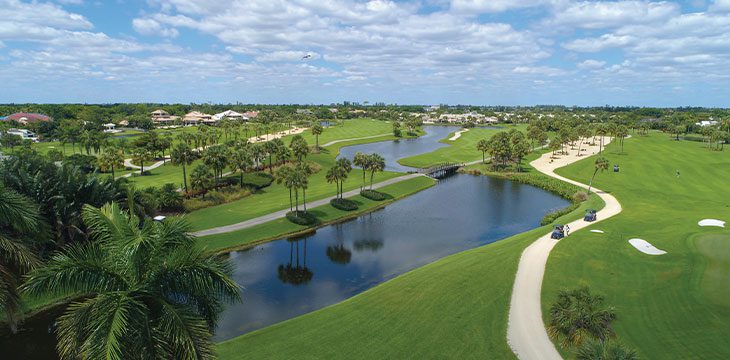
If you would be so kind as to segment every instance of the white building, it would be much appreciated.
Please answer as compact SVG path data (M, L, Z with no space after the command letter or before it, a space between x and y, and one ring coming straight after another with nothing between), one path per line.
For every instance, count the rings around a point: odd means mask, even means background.
M697 122L696 125L698 125L702 127L713 126L717 125L718 123L718 121L714 120L702 120L704 121Z
M29 140L35 142L39 142L39 140L37 136L32 132L28 130L24 129L18 129L12 128L7 131L7 134L12 135L20 136L23 140Z
M236 112L232 110L228 110L223 112L215 114L212 117L213 120L219 121L225 118L240 120L245 121L249 120L250 119L243 114Z

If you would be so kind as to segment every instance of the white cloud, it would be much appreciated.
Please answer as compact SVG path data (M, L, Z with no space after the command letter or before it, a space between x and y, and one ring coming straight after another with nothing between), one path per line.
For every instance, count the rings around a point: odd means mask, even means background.
M666 2L651 2L627 0L629 1L589 2L585 1L573 3L555 13L554 17L545 22L547 26L566 26L578 28L598 29L619 27L631 24L641 24L665 21L667 19L680 13L680 7L676 3Z
M0 19L3 19L0 24L0 28L6 32L20 32L29 30L33 28L46 28L51 27L65 29L90 29L94 26L82 15L67 12L55 4L47 3L26 3L16 0L0 0Z
M627 45L635 40L633 37L626 35L621 36L612 34L604 34L597 38L593 38L577 39L564 44L563 47L569 50L580 52L598 52L610 48L621 47Z
M603 67L606 63L605 61L590 59L588 59L577 64L578 69L589 70L598 69Z
M450 0L450 7L453 11L460 12L485 13L501 12L511 10L537 6L549 3L551 1L543 0L521 0L517 1L513 0Z
M715 12L730 12L730 0L716 0L709 6L709 10Z
M137 19L133 19L132 24L135 31L143 35L150 36L156 36L169 37L173 38L178 36L179 34L178 30L174 28L163 27L160 23L153 19L135 18Z

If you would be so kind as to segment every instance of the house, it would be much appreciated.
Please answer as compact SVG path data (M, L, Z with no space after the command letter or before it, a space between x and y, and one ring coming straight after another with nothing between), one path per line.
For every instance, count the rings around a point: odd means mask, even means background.
M116 128L116 124L112 123L109 123L101 125L106 129L102 131L105 133L119 133L123 131L121 130L117 130Z
M40 122L46 122L51 121L50 117L42 114L36 113L28 113L22 112L20 113L15 113L4 117L0 117L0 121L15 121L21 124L26 124Z
M311 115L313 115L313 112L311 110L307 109L296 109L296 114Z
M714 120L705 120L695 123L695 125L698 125L702 127L712 126L716 126L718 123L718 121Z
M167 123L175 121L179 119L179 117L170 115L167 111L160 109L156 110L151 113L151 118L153 122L158 123Z
M234 119L243 121L247 121L249 119L243 114L239 113L232 110L229 110L216 114L212 116L212 119L217 121L221 120L225 118Z
M12 128L7 131L7 134L11 135L15 135L20 137L24 140L29 140L35 142L39 142L39 140L37 136L32 132L28 130L24 129L18 129Z
M259 112L260 111L248 111L243 113L243 116L249 119L255 118L258 116Z
M198 124L202 122L209 122L212 120L212 116L208 114L205 114L197 111L193 111L188 113L183 117L183 124L188 125Z

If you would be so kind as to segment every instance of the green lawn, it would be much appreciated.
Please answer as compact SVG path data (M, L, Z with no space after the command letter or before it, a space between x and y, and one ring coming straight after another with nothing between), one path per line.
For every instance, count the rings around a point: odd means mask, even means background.
M200 239L201 244L212 250L226 250L243 247L251 244L281 237L285 235L305 231L308 227L297 225L284 218L245 229L223 234L207 236ZM388 195L389 199L381 202L373 201L359 195L349 198L359 204L359 209L351 212L339 210L328 204L308 210L316 215L321 222L325 224L361 214L382 206L396 200L427 188L435 184L435 180L424 176L403 181L383 187L378 190Z
M508 130L514 128L524 130L527 126L514 126L506 125L499 129L478 128L473 128L463 134L457 139L453 141L447 140L455 134L453 133L440 141L451 146L440 148L432 152L417 155L397 160L401 164L407 166L422 168L427 168L435 165L439 163L450 162L461 162L465 163L482 159L482 153L476 149L476 145L479 140L488 138L500 131Z
M344 125L334 125L330 127L325 127L323 132L319 137L319 144L323 145L331 141L345 139L349 139L373 136L383 134L392 134L392 126L390 122L365 118L357 119L344 120ZM301 134L310 145L315 145L315 138L310 129ZM286 136L285 141L288 145L288 139L291 136Z
M605 295L607 304L615 306L618 317L615 328L621 341L636 349L642 359L687 359L694 358L730 359L730 300L727 283L730 278L730 230L717 228L701 228L696 223L703 218L717 218L730 222L730 193L727 186L730 175L730 152L708 151L700 142L672 141L669 135L654 133L648 137L636 136L625 141L625 154L617 154L618 144L611 144L606 155L610 162L621 164L621 173L608 172L597 176L594 186L613 193L624 207L622 213L593 227L607 231L604 236L583 231L577 232L559 243L549 258L543 288L543 316L554 300L558 289L589 285L593 291ZM562 175L587 183L592 172L593 161L581 161L558 171ZM641 238L666 251L666 255L650 256L637 251L626 241L631 238Z
M237 201L199 210L186 215L193 226L194 230L201 230L236 223L284 209L289 208L289 193L283 184L274 184L253 195ZM313 201L334 195L336 191L335 185L326 182L325 176L327 169L333 165L340 147L365 142L365 140L339 143L331 146L319 153L310 155L308 159L318 163L323 169L310 177L307 192L307 201ZM344 191L358 189L362 181L360 169L354 169L344 184ZM382 172L375 176L374 182L378 182L402 175L395 172ZM389 138L385 137L371 140L384 140Z
M221 359L255 358L260 359L316 359L345 357L355 359L479 358L496 359L509 359L514 357L506 342L507 316L513 280L522 250L539 236L549 231L549 225L485 246L453 255L409 272L340 303L221 343L217 349ZM599 207L600 199L594 196L577 210L557 220L561 222L578 218L589 207Z

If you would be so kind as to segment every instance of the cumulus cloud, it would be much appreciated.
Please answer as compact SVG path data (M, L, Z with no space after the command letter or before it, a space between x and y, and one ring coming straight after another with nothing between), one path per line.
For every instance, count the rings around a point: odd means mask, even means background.
M713 12L730 12L730 0L716 0L712 2L713 3L709 6L709 10Z
M140 34L148 36L177 37L179 34L178 30L174 28L163 27L160 23L153 19L148 19L136 18L138 19L133 19L132 23L134 30Z
M606 63L605 61L590 59L588 59L577 64L578 69L589 70L598 69L603 67Z
M609 28L624 26L628 24L650 23L663 21L680 13L680 8L678 4L669 2L630 1L592 2L585 1L573 3L561 9L554 16L546 22L546 26L557 26L594 29Z
M487 13L500 12L517 9L532 7L546 4L551 2L546 0L523 0L519 1L509 0L450 0L450 8L454 11L460 12Z

